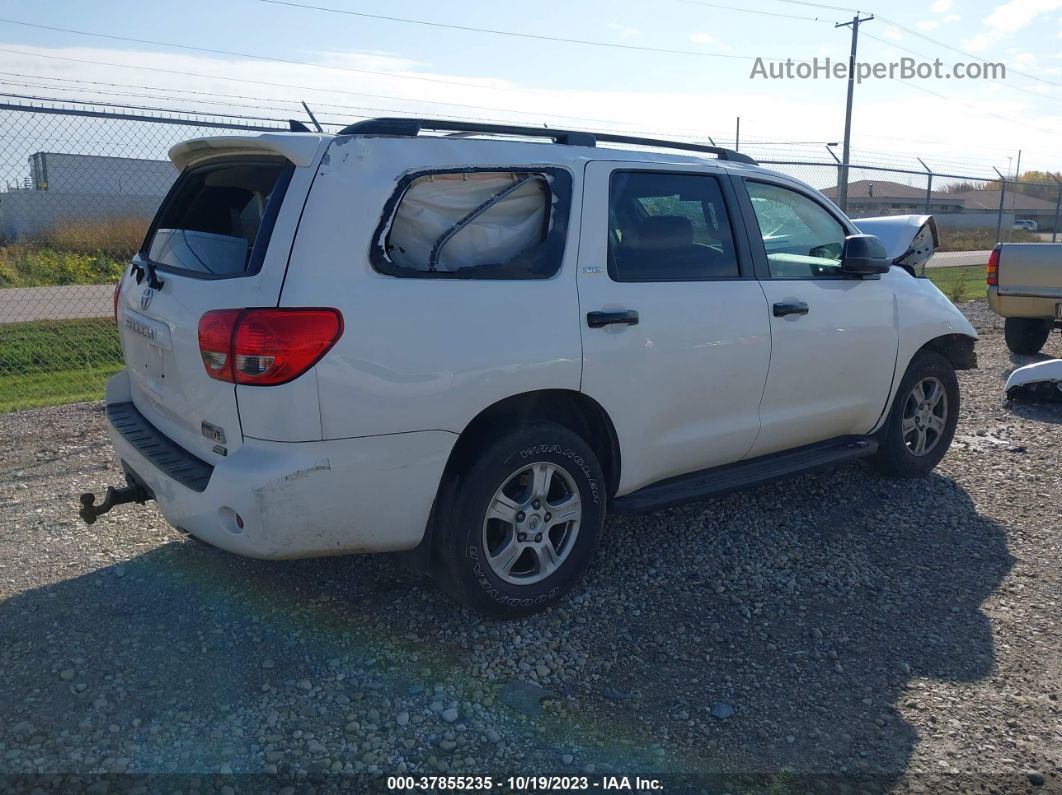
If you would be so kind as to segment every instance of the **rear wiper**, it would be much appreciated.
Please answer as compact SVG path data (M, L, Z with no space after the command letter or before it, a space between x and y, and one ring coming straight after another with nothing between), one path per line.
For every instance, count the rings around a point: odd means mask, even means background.
M131 271L131 275L135 275L137 284L140 284L146 275L148 281L148 286L154 289L161 289L165 282L159 278L155 267L149 259L142 262L133 262Z

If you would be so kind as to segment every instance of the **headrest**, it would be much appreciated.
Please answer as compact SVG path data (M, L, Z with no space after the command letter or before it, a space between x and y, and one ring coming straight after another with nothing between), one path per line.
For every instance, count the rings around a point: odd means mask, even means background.
M643 250L676 250L690 247L693 243L693 230L691 221L687 218L682 216L650 216L641 221L638 228L638 247Z

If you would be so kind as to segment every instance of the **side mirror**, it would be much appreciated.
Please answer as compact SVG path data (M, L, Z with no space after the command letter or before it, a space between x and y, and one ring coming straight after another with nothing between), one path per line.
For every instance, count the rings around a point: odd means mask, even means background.
M846 236L842 251L841 260L841 272L856 275L870 275L884 273L888 271L892 263L888 257L884 245L877 236L864 234Z

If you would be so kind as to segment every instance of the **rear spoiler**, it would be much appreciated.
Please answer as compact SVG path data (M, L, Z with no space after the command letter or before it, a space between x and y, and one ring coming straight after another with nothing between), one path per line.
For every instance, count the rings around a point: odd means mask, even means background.
M176 144L169 151L169 156L175 167L180 171L196 160L219 154L244 155L280 155L292 162L295 166L308 166L314 162L315 155L323 139L333 137L321 134L284 132L280 133L264 133L235 136L216 136L193 139Z
M924 274L925 266L939 244L938 232L933 215L897 215L851 220L861 232L877 236L883 244L889 257L895 265L901 266L914 275L920 276Z

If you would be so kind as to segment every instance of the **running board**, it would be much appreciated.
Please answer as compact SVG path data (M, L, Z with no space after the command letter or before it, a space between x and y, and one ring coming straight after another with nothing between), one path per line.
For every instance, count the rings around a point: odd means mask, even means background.
M877 451L878 445L874 438L866 436L846 436L824 442L763 456L749 460L698 471L664 480L613 500L611 506L611 512L625 514L653 511L718 495L846 461L871 455Z

